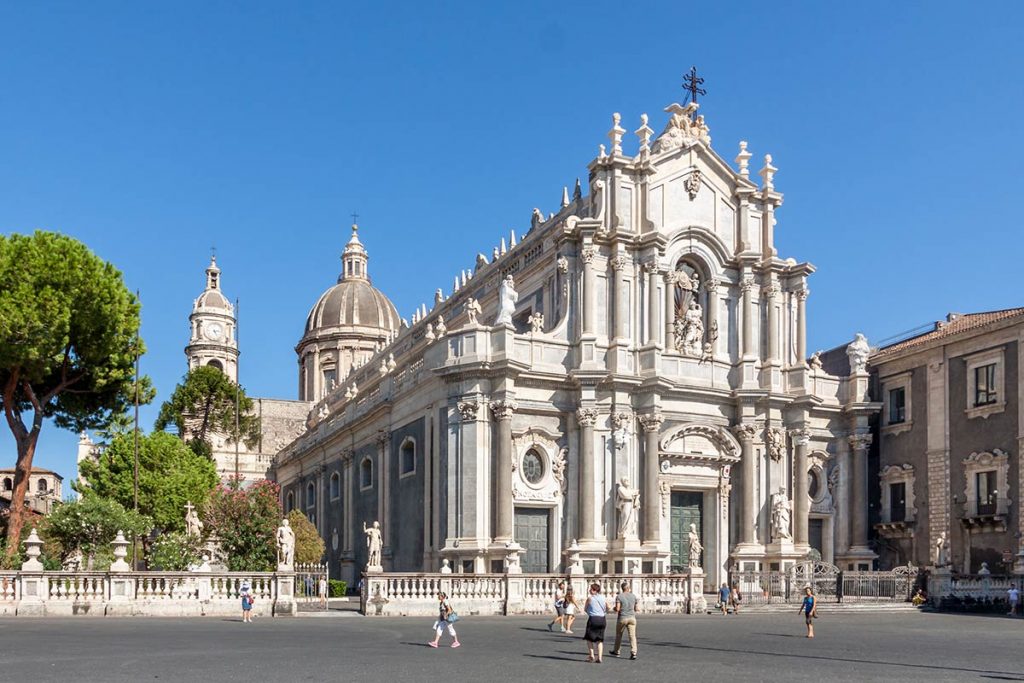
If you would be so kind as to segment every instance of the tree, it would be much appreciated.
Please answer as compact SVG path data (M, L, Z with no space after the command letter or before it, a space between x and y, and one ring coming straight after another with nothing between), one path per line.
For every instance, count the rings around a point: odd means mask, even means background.
M219 541L222 552L226 555L228 569L232 571L269 571L275 568L277 556L276 545L276 530L282 518L278 484L265 480L260 480L246 488L242 488L240 479L233 478L226 484L219 484L212 493L206 519L207 529Z
M163 533L151 544L147 556L147 567L152 570L173 571L182 571L197 563L201 558L203 551L203 544L200 538L181 532Z
M82 553L88 569L103 568L111 559L111 544L120 530L126 535L143 536L151 530L152 522L148 517L127 509L116 501L95 496L90 496L79 500L58 504L46 520L42 530L44 537L60 544L63 553L62 560L73 554L76 550Z
M287 517L295 536L295 551L294 562L302 564L309 564L321 562L325 552L325 544L316 528L300 510L295 509L288 513Z
M220 370L211 366L201 366L188 372L174 391L170 399L162 405L155 426L156 430L164 430L173 425L182 439L191 446L196 453L209 456L212 451L211 435L215 433L226 435L229 443L241 442L251 449L257 447L261 435L259 418L253 412L253 400L245 395L244 389ZM238 431L235 430L236 392L238 407Z
M164 532L185 531L185 505L190 502L200 510L204 508L218 479L214 463L207 458L197 455L175 436L164 432L156 432L139 436L139 466L138 511L152 519L156 529ZM84 460L80 465L80 473L86 480L86 484L73 483L73 488L85 497L96 496L115 500L126 508L133 508L134 484L134 433L129 432L116 435L97 461Z
M121 273L75 239L55 233L38 231L32 235L0 235L0 406L18 447L8 534L7 554L14 553L24 520L24 501L36 445L45 419L52 419L57 427L78 431L105 428L116 415L124 414L134 398L134 359L145 350L138 336L140 307L136 298L124 285ZM148 395L148 380L140 379L141 395Z

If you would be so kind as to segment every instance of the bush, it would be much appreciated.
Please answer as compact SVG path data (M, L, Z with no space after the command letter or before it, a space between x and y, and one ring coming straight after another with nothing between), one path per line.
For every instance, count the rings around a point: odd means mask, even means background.
M295 537L295 544L294 561L298 564L312 564L319 563L323 557L325 550L325 545L316 528L301 511L295 509L288 513L287 517Z
M151 545L147 557L147 566L150 570L173 571L183 571L200 562L203 547L200 539L182 532L171 532L160 535Z
M329 597L344 597L347 593L347 582L340 580L329 580Z

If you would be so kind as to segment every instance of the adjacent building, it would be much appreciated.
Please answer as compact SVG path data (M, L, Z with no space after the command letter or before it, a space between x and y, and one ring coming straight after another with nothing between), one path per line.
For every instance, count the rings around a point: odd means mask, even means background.
M29 479L29 484L25 497L25 505L34 512L43 515L49 514L55 504L63 501L63 477L57 473L48 469L32 467ZM0 469L0 508L9 509L13 495L15 472L14 468Z

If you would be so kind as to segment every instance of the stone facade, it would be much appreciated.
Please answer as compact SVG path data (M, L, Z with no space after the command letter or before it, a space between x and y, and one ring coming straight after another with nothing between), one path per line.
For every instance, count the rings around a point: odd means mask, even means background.
M883 407L874 429L880 442L877 473L878 493L872 512L882 566L893 566L910 562L920 566L936 564L936 546L944 536L949 540L948 558L954 570L975 574L985 561L991 571L1011 569L1021 550L1023 485L1018 457L1024 433L1020 373L1024 351L1024 308L966 315L952 314L929 332L878 349L871 357L872 391Z
M775 248L776 213L782 203L770 155L753 182L746 143L741 141L734 169L712 149L708 125L693 104L669 106L666 127L656 139L645 114L636 133L636 152L627 156L621 119L615 114L608 142L589 164L588 190L564 191L556 214L534 209L529 229L519 241L514 233L460 274L446 296L441 290L411 318L321 396L300 364L300 385L315 399L304 434L278 454L273 467L286 507L310 512L327 543L331 574L354 581L367 562L362 525L380 520L384 537L383 562L385 571L434 571L445 558L457 572L565 571L567 550L575 539L583 571L643 573L682 571L692 563L685 531L694 523L704 549L701 562L711 584L722 581L728 568L784 569L817 548L826 560L868 567L867 462L871 440L869 418L879 407L869 399L863 339L849 346L851 372L841 378L806 360L806 302L813 265L779 257ZM639 506L616 503L618 485L639 489Z
M43 515L49 514L54 504L63 500L63 477L55 472L47 469L33 467L29 479L29 485L25 498L25 504L30 510ZM13 493L15 473L15 468L0 469L0 507L9 508Z

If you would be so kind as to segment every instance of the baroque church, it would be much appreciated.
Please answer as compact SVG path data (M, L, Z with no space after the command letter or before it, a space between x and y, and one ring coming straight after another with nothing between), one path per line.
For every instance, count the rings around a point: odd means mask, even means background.
M383 568L395 572L436 571L446 559L456 572L564 572L569 547L578 550L585 572L669 573L698 563L716 586L730 569L784 569L816 552L844 568L870 568L875 556L868 543L868 461L872 417L880 407L868 397L867 345L861 336L846 349L848 360L841 375L827 373L817 353L808 358L806 302L813 265L777 254L774 236L782 200L770 154L753 173L747 143L741 141L733 166L712 148L709 125L694 104L668 106L663 131L657 136L645 114L629 138L618 113L584 183L564 191L556 213L534 209L529 229L518 241L514 233L455 277L454 286L404 321L386 296L371 285L369 258L354 224L337 282L313 306L297 346L299 401L260 404L280 418L279 441L245 457L254 477L265 466L282 487L283 505L307 513L325 539L331 575L355 582L367 563L364 528L378 521L383 533ZM213 262L193 313L189 365L218 363L229 374L238 372L232 305L219 291L219 272ZM690 557L689 531L700 539L701 557ZM233 448L217 458L233 463Z

